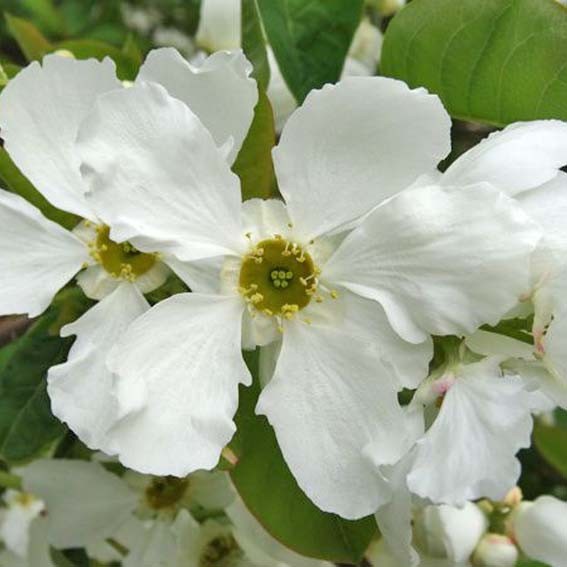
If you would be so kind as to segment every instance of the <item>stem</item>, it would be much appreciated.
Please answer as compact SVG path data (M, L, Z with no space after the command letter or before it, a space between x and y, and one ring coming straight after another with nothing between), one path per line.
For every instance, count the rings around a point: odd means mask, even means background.
M20 476L6 472L7 471L0 471L0 486L5 488L9 488L18 490L22 490L22 479Z

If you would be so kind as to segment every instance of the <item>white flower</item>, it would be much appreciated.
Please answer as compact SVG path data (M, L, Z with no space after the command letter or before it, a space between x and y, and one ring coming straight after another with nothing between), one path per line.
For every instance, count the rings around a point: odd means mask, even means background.
M196 36L196 42L202 48L210 52L223 49L234 49L241 46L241 5L240 0L202 0L201 7L199 25ZM382 43L382 32L367 19L363 18L353 38L341 77L374 75L380 58ZM270 71L270 79L267 89L267 94L273 107L276 130L280 132L290 115L297 107L297 101L286 84L271 47L267 44L267 54Z
M505 535L489 533L484 536L474 553L473 560L474 565L480 567L515 567L519 557L519 553L517 548L511 539Z
M564 300L567 282L567 175L558 169L567 162L567 139L565 123L551 120L515 124L491 135L480 144L462 156L452 164L442 177L442 183L487 181L516 199L533 220L539 224L544 236L533 259L532 272L532 297L535 307L535 317L533 330L538 358L542 358L548 372L531 372L531 378L538 380L543 391L562 407L567 407L567 360L563 342L567 328Z
M45 507L43 502L30 493L10 489L3 494L3 498L6 505L7 509L3 516L0 527L0 537L8 550L21 557L27 557L30 540L30 531L32 522L44 511Z
M371 442L380 447L375 460L389 465L400 458L404 441L396 389L417 386L426 373L432 349L429 334L470 333L484 322L496 323L528 286L528 258L540 236L516 204L489 186L408 188L422 172L431 170L449 150L449 119L438 99L422 90L412 91L398 81L380 78L352 78L312 93L287 124L274 155L279 187L287 203L252 201L241 210L238 181L196 116L153 84L142 84L101 97L94 113L83 124L77 142L90 188L89 201L112 214L105 219L118 240L127 240L142 251L159 249L183 262L227 256L218 282L192 288L203 293L182 294L169 298L138 319L113 351L108 364L118 374L116 394L122 419L109 431L106 451L119 454L123 464L146 473L184 475L195 469L215 467L222 448L233 436L239 383L250 384L251 378L239 351L283 338L273 377L262 393L257 411L269 417L287 462L301 486L320 507L352 518L372 512L389 497L387 484L361 450ZM360 224L345 237L341 230Z
M499 366L501 358L492 357L473 364L460 364L450 369L444 376L430 384L426 382L416 395L415 403L419 403L422 390L427 389L434 393L433 399L440 399L442 403L438 414L430 427L416 445L414 463L407 479L410 490L421 497L430 499L434 502L461 505L468 500L473 500L486 496L494 500L501 500L516 483L521 471L520 463L515 457L518 449L529 446L532 427L531 408L531 399L523 381L517 376L503 375Z
M104 444L105 431L114 418L116 406L111 394L112 377L104 365L104 354L115 342L127 324L149 307L142 294L161 286L171 268L189 285L193 285L192 270L158 247L144 254L126 241L116 237L113 227L107 222L109 205L100 207L88 202L85 194L87 189L80 172L80 161L74 145L80 123L97 105L98 98L106 93L123 91L111 61L83 61L47 55L42 65L34 62L11 80L0 96L0 125L6 149L18 167L53 205L85 218L71 233L42 216L38 210L16 195L0 190L0 314L23 313L36 317L48 306L56 292L84 267L76 279L88 296L102 301L77 321L63 328L63 336L78 334L67 362L50 370L48 380L53 412L90 446L96 448ZM241 53L219 53L211 56L199 67L190 66L174 49L152 51L139 71L138 84L148 81L160 81L173 95L192 107L231 163L235 158L251 123L257 92L255 82L248 77L251 67ZM145 127L159 129L161 124L149 124Z
M567 503L550 496L541 496L533 502L522 502L512 515L512 532L515 539L524 553L531 558L548 564L552 567L564 567L567 554Z

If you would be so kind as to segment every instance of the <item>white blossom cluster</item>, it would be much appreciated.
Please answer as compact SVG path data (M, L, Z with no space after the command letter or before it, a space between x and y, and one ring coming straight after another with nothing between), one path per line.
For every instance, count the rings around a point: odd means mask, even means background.
M6 491L0 521L0 539L5 548L0 554L0 567L57 567L51 549L84 548L90 559L104 565L119 561L125 567L330 567L330 563L299 556L268 535L235 494L224 472L197 472L183 479L171 477L154 477L129 471L121 477L104 468L113 466L102 454L98 461L41 459L17 471L22 477L22 489Z
M567 407L567 302L567 173L567 123L551 120L517 123L493 134L441 171L438 164L449 155L451 121L438 96L383 77L351 76L311 93L286 121L272 156L281 199L241 201L240 181L231 169L250 128L259 95L250 64L240 50L220 51L192 64L171 47L150 51L133 85L124 86L116 77L113 62L49 56L24 68L0 93L0 127L5 149L17 166L51 204L79 217L73 231L63 229L18 195L0 190L0 314L41 315L58 291L73 279L96 304L61 333L76 337L67 361L48 370L48 389L53 411L89 448L109 454L137 473L136 482L113 475L96 462L37 461L22 471L23 492L8 492L2 532L11 560L48 549L85 546L93 556L119 554L126 566L142 565L140 557L164 557L172 565L204 567L197 558L175 563L179 548L205 549L209 538L226 537L248 564L281 565L325 565L286 554L267 537L269 552L249 544L248 529L261 530L238 504L229 524L196 523L193 506L209 507L192 492L179 491L164 515L151 509L152 474L175 485L217 481L215 472L201 477L196 471L214 469L234 434L239 386L253 383L241 351L259 348L261 393L255 412L268 417L286 462L300 487L319 508L352 520L374 513L389 553L400 567L427 563L429 554L457 564L493 565L490 554L523 552L554 567L565 567L567 528L564 503L547 498L511 505L503 532L490 532L492 511L470 502L485 499L501 504L520 476L519 449L529 446L534 414ZM160 287L173 273L191 289L150 306L144 295ZM475 542L454 544L449 524L473 509L478 527L466 532ZM74 491L88 486L94 512L73 519ZM437 530L440 541L423 545ZM400 404L400 393L409 394L409 403ZM422 556L411 546L421 539Z

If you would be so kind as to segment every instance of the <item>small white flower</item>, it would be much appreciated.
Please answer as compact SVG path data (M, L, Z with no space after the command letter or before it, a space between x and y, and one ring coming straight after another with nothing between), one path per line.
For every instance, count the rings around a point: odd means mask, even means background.
M0 190L0 314L25 313L36 317L48 306L56 292L83 268L76 279L88 296L102 301L78 320L62 329L62 336L78 335L66 362L50 370L48 389L54 413L94 449L103 444L106 430L115 417L116 405L111 394L112 377L104 365L104 355L129 323L149 307L142 294L159 287L172 269L189 285L193 286L192 269L158 248L142 253L126 240L117 239L108 221L108 206L96 207L86 199L87 188L80 174L80 161L74 146L80 124L96 106L98 97L123 90L111 61L84 61L48 55L41 64L32 63L11 80L0 96L0 125L6 150L19 168L51 204L85 218L71 233L43 217L37 209L19 197ZM208 58L198 67L190 65L173 49L152 51L141 68L137 82L160 81L172 94L191 106L231 164L238 153L252 119L257 96L256 83L248 77L252 68L241 53L218 53ZM159 129L161 124L145 124L149 128Z
M407 479L410 490L421 497L428 498L437 503L445 503L457 505L486 496L494 500L501 500L516 483L521 471L520 464L515 455L520 448L529 446L532 427L531 408L531 399L523 381L517 376L503 375L499 366L501 359L492 357L477 363L459 365L449 370L450 376L446 375L430 384L426 383L420 388L435 391L435 399L441 400L441 407L433 423L416 445L414 462ZM420 400L422 392L418 390L416 404Z
M184 475L195 469L215 467L222 448L233 435L239 383L249 384L251 379L240 350L283 340L273 377L263 391L256 411L268 415L288 464L303 489L320 507L352 518L372 512L389 497L387 485L361 451L371 442L381 446L376 460L388 465L399 459L405 441L396 391L404 386L416 387L425 375L431 353L431 334L468 334L485 322L496 323L528 287L528 259L540 235L515 203L488 185L450 188L434 186L408 188L422 172L431 170L449 150L449 119L438 99L422 90L412 91L401 82L380 78L350 78L312 93L286 125L274 157L279 186L287 206L278 201L252 201L241 208L238 181L196 116L156 86L142 84L101 98L94 114L83 124L78 140L91 201L112 212L106 220L119 240L127 240L142 251L158 249L185 262L226 256L220 278L192 288L198 293L174 295L137 320L114 350L108 363L119 376L116 393L122 418L109 432L107 452L117 453L127 466L147 473Z
M548 564L552 567L564 567L567 554L567 503L550 496L541 496L533 502L522 502L512 515L512 532L515 539L524 553L531 558Z
M30 493L13 490L10 489L5 492L3 496L7 509L3 515L0 526L0 537L8 550L21 557L27 557L30 540L30 531L32 523L45 509L44 502Z

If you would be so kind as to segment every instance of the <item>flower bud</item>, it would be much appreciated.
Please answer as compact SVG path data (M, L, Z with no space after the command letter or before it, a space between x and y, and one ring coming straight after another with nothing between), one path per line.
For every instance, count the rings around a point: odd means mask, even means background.
M433 557L449 559L458 563L467 561L487 528L487 519L480 509L473 503L467 502L463 508L457 508L445 505L435 506L426 506L416 518L414 525L416 544L423 552Z
M509 537L502 535L489 533L483 537L476 549L473 556L473 564L477 567L515 567L519 554L517 548Z
M567 555L567 503L550 496L542 496L533 502L524 502L517 507L511 518L511 530L522 551L530 558L546 563L554 567L564 566Z

